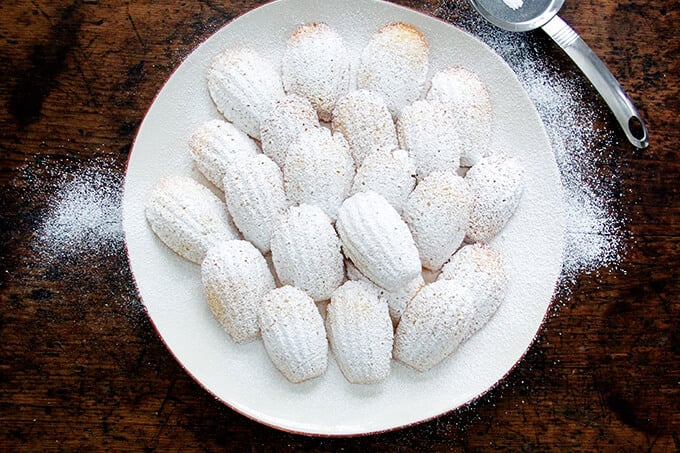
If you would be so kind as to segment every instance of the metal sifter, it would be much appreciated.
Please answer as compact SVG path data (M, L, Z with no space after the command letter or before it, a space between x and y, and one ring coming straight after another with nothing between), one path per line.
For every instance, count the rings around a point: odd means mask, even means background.
M579 35L563 20L557 14L565 0L501 0L469 0L473 7L484 17L496 26L512 31L528 31L541 27L572 59L593 84L610 108L631 143L638 148L646 148L649 143L647 130L635 107L613 75Z

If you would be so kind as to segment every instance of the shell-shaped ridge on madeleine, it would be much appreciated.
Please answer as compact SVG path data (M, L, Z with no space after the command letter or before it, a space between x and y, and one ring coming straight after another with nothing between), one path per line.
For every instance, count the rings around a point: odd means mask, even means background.
M348 281L335 291L327 308L326 325L330 344L342 373L349 382L355 384L372 384L382 381L389 375L393 341L393 328L386 303L379 300L379 291L375 285L357 281Z
M331 220L320 208L310 205L291 206L283 216L272 234L271 245L272 258L280 281L285 285L291 285L303 290L316 302L329 299L333 291L342 284L344 277L344 260L341 250L341 243L332 225Z
M406 224L392 206L381 196L373 192L362 192L354 195L343 202L338 214L336 229L342 242L345 254L363 274L379 286L390 291L398 290L411 281L421 272L421 262L412 236Z
M282 97L284 93L280 76L274 65L252 49L244 48L228 48L214 58L207 74L208 90L215 105L224 117L250 136L256 139L260 140L260 124L262 117L273 101Z
M263 253L267 253L270 249L272 231L287 208L289 204L284 192L282 175L278 166L270 159L261 153L241 159L238 165L228 166L223 182L226 204L234 222L245 238L250 241Z
M201 124L192 134L189 140L189 150L197 169L212 183L222 190L222 182L225 175L226 168L231 165L237 165L240 156L257 154L260 150L254 141L231 123L218 119L214 119Z
M201 264L201 277L207 303L216 318L235 342L240 343L255 339L259 335L258 306L265 294L276 288L274 279L266 261L259 251L249 241L233 240L215 245L209 250Z
M258 316L259 325L266 352L274 365L290 382L297 383L320 376L325 373L327 366L328 344L323 320L313 300L301 290L291 286L284 286L268 292L259 305Z
M184 176L167 176L157 182L145 204L145 215L152 230L169 248L187 260L200 264L208 250L215 244L237 238L238 234L223 203L211 190L192 179Z

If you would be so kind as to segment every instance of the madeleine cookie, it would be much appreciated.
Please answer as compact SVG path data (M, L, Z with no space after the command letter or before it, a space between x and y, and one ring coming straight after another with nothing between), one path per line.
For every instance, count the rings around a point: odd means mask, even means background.
M148 222L154 232L166 245L183 258L200 264L208 250L215 244L237 238L238 234L222 201L209 189L188 177L180 176L167 176L158 181L145 205L145 214Z
M349 194L355 173L354 165L348 149L347 144L341 134L332 135L327 128L314 128L300 134L296 140L289 149L283 169L285 190L286 194L291 201L299 204L304 203L319 206L332 220L336 218L338 208Z
M392 150L398 147L395 125L385 102L379 94L366 90L358 90L350 93L339 100L333 112L332 127L334 132L340 132L348 142L352 157L356 165L360 166L367 155L377 147Z
M417 250L410 231L405 223L393 207L381 196L373 192L357 193L345 201L338 212L336 228L343 244L344 253L364 275L379 286L390 291L398 290L417 277L421 270L421 265Z
M303 204L298 207L290 207L283 216L272 234L271 243L272 258L280 281L285 285L292 285L303 290L316 302L329 299L333 291L342 284L344 277L344 260L341 250L341 244L329 218L319 207Z
M288 149L300 134L319 126L319 121L313 108L307 99L294 95L289 95L283 98L276 100L269 110L264 113L260 126L260 134L263 153L269 157L280 167L284 165Z
M238 343L245 342L256 338L260 332L257 318L258 306L265 294L275 288L275 283L266 261L259 251L250 243L246 241L234 240L218 244L209 250L201 265L202 282L207 302L211 310L217 319L234 341Z
M509 282L502 259L498 252L489 245L477 243L465 246L458 250L444 266L438 279L454 280L461 286L474 294L475 306L474 313L470 320L467 332L463 335L464 339L469 338L489 321L504 299L506 294Z
M441 103L454 118L455 128L461 141L461 165L467 167L474 165L484 156L489 154L489 145L492 131L493 113L491 98L484 82L473 72L462 67L451 67L441 71L434 75L431 81L431 86L427 94L427 100Z
M389 375L393 340L393 327L389 316L387 304L379 300L379 293L376 286L368 283L353 281L348 281L335 291L328 306L326 323L329 341L337 362L345 378L352 384L372 384L382 381Z
M465 237L470 216L471 198L467 183L463 178L452 172L436 172L431 174L419 183L409 197L406 203L403 216L412 233L424 267L431 270L438 270L457 249Z
M376 91L383 96L392 115L396 117L402 108L412 103L419 98L424 88L429 66L429 46L427 40L420 30L413 26L399 22L393 22L385 25L372 37L362 53L357 75L357 84L360 89L366 89Z
M284 94L279 74L271 63L263 58L253 50L245 48L229 48L214 58L207 74L209 92L217 108L227 120L232 122L243 131L255 139L260 139L260 124L262 117L276 99L281 98Z
M290 36L287 41L282 61L282 80L287 93L301 96L309 100L323 121L330 121L332 112L338 99L349 91L350 77L350 55L345 47L342 39L334 29L325 23L308 23L297 27Z
M471 207L466 239L469 242L488 242L501 231L517 209L523 190L523 171L516 159L502 154L496 154L482 159L468 171L465 178L470 189Z
M246 239L250 241L263 253L267 253L270 249L270 242L273 229L289 205L283 189L283 178L279 167L270 159L261 153L241 160L239 164L228 167L223 183L227 207L236 225Z
M327 366L328 344L323 320L313 300L301 290L291 286L285 286L268 292L259 305L258 314L259 325L266 352L277 369L291 382L297 383L317 377L325 373Z
M259 153L259 148L253 140L230 123L219 119L214 119L204 123L195 130L191 136L189 142L190 153L198 170L212 183L221 190L226 167L237 164L236 159L243 155L253 155Z

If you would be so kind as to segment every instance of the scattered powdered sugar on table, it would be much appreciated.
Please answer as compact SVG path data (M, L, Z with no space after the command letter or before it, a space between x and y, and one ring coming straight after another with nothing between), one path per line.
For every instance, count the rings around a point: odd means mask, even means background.
M45 212L36 228L33 243L33 249L44 258L58 258L83 256L90 254L113 254L122 246L123 240L121 199L122 195L122 176L104 164L97 167L88 167L77 173L61 175L61 181L50 198Z
M610 140L605 133L594 128L596 111L577 99L578 88L574 82L544 69L535 69L536 62L528 61L519 69L518 74L544 121L560 171L565 192L565 207L567 227L563 272L566 277L571 278L582 272L589 272L620 262L623 246L622 220L609 201L614 181L606 180L598 171L601 156Z
M601 171L603 155L612 141L611 133L595 128L598 110L582 101L583 90L574 79L557 71L550 61L551 56L544 54L534 34L507 32L489 24L461 0L446 9L440 8L436 11L437 15L475 35L498 53L513 69L535 105L545 125L559 168L565 192L565 210L567 226L562 277L568 281L583 273L590 273L602 268L615 266L621 261L624 250L624 219L611 203L618 179L615 173L604 177Z

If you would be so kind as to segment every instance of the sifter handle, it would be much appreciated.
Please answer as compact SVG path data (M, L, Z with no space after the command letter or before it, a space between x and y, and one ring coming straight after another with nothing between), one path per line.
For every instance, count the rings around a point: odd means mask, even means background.
M635 107L613 75L580 36L563 20L559 16L555 16L542 27L544 31L569 55L591 82L611 109L629 141L638 148L646 148L649 142L647 129Z

